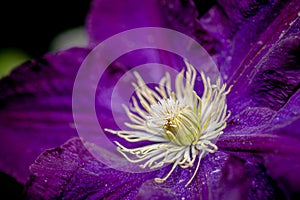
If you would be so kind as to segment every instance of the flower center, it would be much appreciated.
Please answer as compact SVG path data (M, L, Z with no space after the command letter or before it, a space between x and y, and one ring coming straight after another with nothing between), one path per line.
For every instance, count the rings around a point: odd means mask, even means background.
M168 73L159 81L159 86L152 89L147 86L140 75L136 72L134 73L137 81L132 84L136 91L136 97L132 97L132 104L129 108L123 104L126 113L131 122L124 124L131 130L118 130L104 129L130 142L150 141L152 144L136 147L138 148L127 148L115 140L117 149L129 162L136 163L143 163L139 166L143 168L149 167L150 169L162 167L166 164L173 164L173 166L168 174L163 178L156 178L155 182L165 182L178 165L183 168L193 167L195 161L198 160L194 173L186 185L186 186L191 182L198 171L202 157L207 153L212 153L216 152L218 148L214 143L218 136L222 134L229 116L231 112L227 112L226 97L230 90L230 86L226 91L226 84L221 85L219 78L215 84L211 84L210 79L201 72L201 77L203 82L204 90L201 99L194 90L196 75L196 71L193 66L185 60L186 70L183 69L176 77L175 84L175 90L171 90L171 79ZM136 155L136 159L129 158L128 154Z
M177 145L183 145L181 146L191 145L197 141L200 134L199 123L196 113L194 113L192 108L184 102L180 102L171 97L168 99L160 99L158 103L150 106L153 112L149 117L147 121L149 126L163 133L162 136Z

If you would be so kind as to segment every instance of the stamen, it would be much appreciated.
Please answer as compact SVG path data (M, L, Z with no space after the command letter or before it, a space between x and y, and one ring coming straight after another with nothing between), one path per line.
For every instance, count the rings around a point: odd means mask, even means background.
M192 181L198 172L201 160L207 153L215 153L219 148L213 143L223 132L226 126L226 122L230 115L226 103L226 95L230 92L231 86L226 90L227 86L226 84L221 85L221 81L219 77L215 84L211 84L210 78L205 76L204 72L200 72L204 88L203 94L201 99L194 90L195 82L197 74L195 68L185 60L186 70L182 69L175 79L175 91L171 87L171 79L168 73L161 79L158 86L152 89L147 86L141 76L136 72L134 72L137 81L132 84L136 92L136 97L132 97L132 104L129 108L123 105L125 111L130 121L124 124L131 130L118 130L104 129L108 132L115 134L129 142L135 142L150 141L152 144L130 149L115 141L117 149L129 162L136 163L143 163L139 166L143 168L149 167L151 169L162 167L167 164L173 164L172 168L164 178L156 178L155 181L160 183L166 181L177 167L186 168L192 167L198 157L197 165L192 176L186 184L187 187ZM128 156L133 154L133 158Z
M186 183L185 187L187 187L192 181L196 175L199 169L200 163L201 160L205 152L206 151L202 151L199 157L198 158L198 162L195 170L192 176L188 182Z
M174 171L178 164L178 161L176 161L173 165L171 169L167 175L163 178L155 178L155 180L154 178L155 182L161 183L168 179L168 178L172 173Z

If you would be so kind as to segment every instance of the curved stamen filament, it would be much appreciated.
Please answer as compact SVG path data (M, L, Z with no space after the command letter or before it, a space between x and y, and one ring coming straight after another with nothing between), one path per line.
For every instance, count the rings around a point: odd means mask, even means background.
M205 152L206 151L202 151L198 158L198 162L195 170L192 176L188 182L186 183L185 187L187 187L189 185L196 175L199 169L200 163L201 160Z
M170 74L166 73L160 81L158 86L152 89L147 86L139 73L134 72L137 81L132 84L135 89L136 97L132 97L132 104L129 108L124 105L124 109L130 121L124 123L130 130L118 130L104 129L108 132L115 134L129 142L134 142L149 141L154 143L152 144L130 149L115 141L117 149L129 162L136 163L143 163L139 166L143 168L149 167L151 169L162 167L167 164L173 164L171 169L164 178L156 178L155 182L163 182L167 180L178 166L182 168L193 167L197 158L198 160L197 165L192 176L186 184L187 187L192 181L198 172L202 158L208 153L214 153L219 149L214 143L218 137L222 134L226 126L226 122L230 115L226 103L226 95L230 92L231 86L227 89L227 84L222 84L219 77L214 85L212 84L210 78L205 76L204 72L200 72L204 88L202 97L200 98L194 89L197 74L195 68L185 60L186 69L182 69L176 77L175 82L175 90L172 90ZM134 158L128 157L132 154Z

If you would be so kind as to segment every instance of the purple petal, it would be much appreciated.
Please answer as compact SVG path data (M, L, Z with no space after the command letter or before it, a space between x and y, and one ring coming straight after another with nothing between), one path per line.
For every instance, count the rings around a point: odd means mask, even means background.
M261 130L261 128L266 126L266 125L271 123L271 121L274 117L276 114L276 112L269 108L265 107L246 107L246 108L230 118L227 123L228 125L226 129L225 134L229 131L231 135L235 132L240 132L243 130L249 134L253 132L257 132L257 130Z
M131 199L135 196L141 183L152 177L150 173L141 174L137 173L137 174L126 173L109 168L96 160L87 150L86 147L94 148L86 142L84 147L80 138L72 138L60 147L46 151L38 157L34 164L31 165L30 170L31 174L30 179L27 183L27 197L34 199L54 199L58 198L71 199L119 199L117 198Z
M262 134L266 132L282 130L290 135L290 136L299 137L300 132L295 121L299 120L300 116L299 110L300 108L300 89L291 96L284 106L277 111L267 107L247 107L239 113L231 117L228 121L228 125L225 132L226 135L245 134L260 133Z
M209 40L213 45L213 54L219 65L224 79L227 83L235 85L229 95L229 106L234 114L239 112L247 106L267 106L276 110L282 106L294 92L299 82L299 51L299 24L298 13L300 4L298 0L290 1L277 1L273 2L263 1L239 1L235 0L225 1L220 0L218 6L214 6L205 14L199 20L199 26L203 27L203 31L199 34L204 38L209 36L214 38Z
M87 28L89 32L90 38L90 44L93 46L97 45L100 42L117 33L134 28L148 26L159 26L162 24L161 19L159 12L160 8L157 0L151 0L146 2L142 2L137 0L133 0L125 2L121 1L109 1L97 0L93 2L92 7L89 14L87 22Z
M292 95L284 106L277 111L275 111L267 107L247 107L238 114L232 117L228 121L228 127L225 129L228 135L241 134L241 133L245 134L260 133L262 134L266 132L274 132L278 133L278 130L283 130L291 136L299 138L300 134L299 130L295 121L300 120L300 112L299 114L300 106L300 89Z
M71 97L73 84L77 70L87 53L87 51L82 49L72 49L67 51L54 54L48 54L42 58L25 63L14 71L7 77L0 81L0 126L1 132L0 139L1 143L0 152L0 169L16 178L19 182L24 182L29 174L28 167L43 150L59 145L72 136L76 136L77 134L73 123L71 107Z
M232 74L232 73L241 63L251 47L257 46L258 39L280 13L288 2L279 1L273 2L264 1L230 0L229 1L219 0L217 5L213 6L210 10L199 19L199 26L203 27L202 37L214 37L211 41L214 45L218 60L220 67L225 79Z
M235 152L235 154L240 155L240 152L248 152L248 155L243 157L248 157L248 159L254 156L258 156L262 158L264 166L266 167L266 171L272 178L285 194L287 198L296 194L299 193L300 183L299 179L300 175L296 169L298 169L300 165L299 156L300 151L299 144L300 140L299 139L281 135L280 136L272 134L253 134L251 135L246 135L226 136L222 137L219 141L219 147L224 150Z
M189 199L218 199L222 198L241 199L266 199L274 196L274 191L270 184L268 177L253 163L246 163L225 153L219 152L205 156L200 167L198 174L188 187L184 186L192 175L194 169L182 169L178 166L166 182L162 183L157 183L152 179L166 175L171 166L159 170L154 172L144 173L127 173L109 168L99 162L86 150L94 146L86 142L84 147L80 139L73 138L60 147L46 151L38 157L34 164L30 168L30 179L26 185L26 194L28 198L39 199L53 199L62 197L66 199L100 199L104 198L111 199L119 198L130 199L158 199L162 198L167 199L178 199L182 198Z
M278 183L281 188L288 194L292 191L292 195L296 195L300 196L300 175L299 171L300 163L299 156L300 148L299 144L300 140L300 131L299 127L300 119L300 90L298 90L289 100L285 106L281 108L278 112L274 117L273 122L274 126L272 132L277 135L281 137L289 137L292 141L285 141L285 139L279 139L282 140L277 142L281 143L276 147L274 147L276 153L265 156L265 164L270 174Z
M198 199L231 199L235 200L250 199L272 199L277 191L273 187L272 183L262 167L259 166L255 163L248 162L219 151L214 154L210 154L203 158L197 175L190 185L185 187L186 183L192 175L194 168L182 169L178 167L167 181L162 184L156 183L150 180L145 182L141 187L137 196L137 199Z
M234 199L238 200L247 199L251 200L254 199L260 200L261 199L274 199L279 196L276 195L282 195L280 190L276 187L269 176L266 172L264 166L260 164L259 159L252 158L245 160L241 158L230 155L228 159L225 166L222 170L222 178L219 184L224 185L221 195L216 199Z
M197 14L194 3L191 1L181 1L177 0L173 1L168 1L150 0L146 1L132 0L124 2L122 1L109 1L97 0L93 2L87 21L87 27L90 37L90 45L94 46L111 36L123 31L140 27L168 27L182 32L191 35L194 29L194 25L196 20Z
M277 186L283 191L286 198L291 198L299 195L300 182L298 170L300 163L299 157L300 149L300 131L299 129L300 115L299 111L300 107L300 91L297 91L282 108L276 112L268 108L261 107L257 108L248 108L241 112L241 114L234 117L229 122L229 126L225 133L218 141L218 145L222 150L229 151L239 156L243 155L245 160L251 160L252 157L256 156L261 158L267 173L275 181Z
M242 125L233 128L229 128L227 133L220 137L217 145L223 150L232 152L234 154L241 156L242 152L249 155L244 155L246 160L251 160L252 156L257 156L262 159L262 162L266 168L266 172L275 181L277 186L284 192L287 198L291 198L299 194L300 183L299 179L300 175L297 170L300 166L299 154L300 152L300 132L299 128L300 116L298 112L300 105L300 90L297 93L293 95L284 107L283 107L276 113L271 114L272 117L264 118L259 117L257 118L259 125L254 127L248 126L243 127ZM242 120L247 120L247 117ZM261 111L262 114L265 111Z
M251 88L251 94L253 94L255 103L264 106L268 106L273 109L277 110L283 105L284 105L291 95L299 88L298 84L300 83L300 64L299 60L300 50L300 37L297 36L300 32L296 34L293 34L279 42L274 48L265 61L263 61L261 65L267 66L259 72L253 80L254 84L252 84ZM298 28L300 28L300 20L294 23L298 23Z
M228 155L221 152L216 152L218 153L206 155L201 161L200 167L197 175L191 183L186 188L185 186L188 181L192 176L196 167L184 169L177 167L171 176L162 184L156 183L150 180L144 183L141 187L138 194L139 199L148 198L154 198L159 199L163 198L174 199L217 199L218 195L220 195L220 191L224 186L219 184L222 175L221 171L228 157ZM163 177L168 171L164 167L158 175L159 177Z
M297 84L297 74L286 71L293 66L297 66L297 63L291 63L289 60L296 60L297 52L291 53L294 49L291 45L285 44L280 40L288 39L295 30L298 30L296 24L292 23L298 15L298 9L296 1L290 3L286 2L269 2L263 1L259 2L239 1L231 0L233 1L219 1L219 6L214 6L207 13L202 16L203 12L198 4L199 12L197 13L195 6L191 1L173 1L165 1L162 3L155 1L147 1L147 4L136 1L132 1L124 3L106 4L102 1L95 1L88 19L88 25L91 35L91 40L92 46L115 34L132 28L148 26L161 26L178 30L191 36L199 40L209 52L216 56L225 80L228 78L230 83L235 83L232 93L232 99L229 104L235 114L250 104L253 106L262 105L277 109L286 102L288 98L293 92ZM279 83L274 77L268 75L271 71L277 70L279 65L272 65L278 61L276 59L272 59L274 51L283 57L290 57L288 61L279 64L285 66L279 74L283 77L288 77L289 82L282 84L287 79L281 79ZM290 48L291 51L286 52L282 55L282 48ZM264 66L257 72L257 65ZM274 92L281 94L274 98ZM252 82L255 79L258 83L254 85ZM273 43L277 43L277 47L272 47ZM287 91L281 89L288 87ZM278 39L282 32L282 38ZM271 91L270 88L278 88ZM281 84L283 87L276 87ZM126 14L131 11L131 15ZM244 90L244 88L249 88L249 90ZM198 21L197 16L201 17ZM290 29L289 24L293 25ZM266 89L270 92L265 93ZM237 98L238 96L244 99Z
M288 102L280 109L278 111L274 117L272 123L275 127L272 128L275 129L285 129L285 132L289 133L289 135L294 135L299 137L300 136L300 132L298 128L296 128L297 123L293 123L298 120L299 120L300 116L300 111L299 113L300 107L300 90L299 90L289 98ZM290 128L293 127L292 124L294 124L294 128Z
M292 2L283 9L280 14L264 32L260 36L258 39L258 43L252 47L246 56L236 69L228 81L229 83L234 85L232 92L228 97L230 99L229 106L238 108L237 111L239 111L247 106L264 106L269 107L274 110L277 110L285 104L288 100L296 91L300 81L299 70L299 43L300 45L299 32L300 21L298 18L298 12L300 4L297 4Z

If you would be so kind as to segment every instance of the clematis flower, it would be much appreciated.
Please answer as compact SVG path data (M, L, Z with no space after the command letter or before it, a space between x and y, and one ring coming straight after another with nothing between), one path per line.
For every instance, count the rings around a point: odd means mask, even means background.
M48 54L41 58L25 63L0 81L0 117L1 137L0 169L24 185L24 195L30 199L263 199L298 199L300 194L300 176L299 172L300 134L299 128L300 116L300 95L299 90L300 76L299 49L300 39L300 4L299 0L287 1L221 1L207 3L198 1L145 1L133 0L124 2L118 1L94 0L87 21L87 27L90 37L90 43L86 49L74 48L52 54ZM95 148L94 144L80 139L74 126L72 112L72 94L73 86L78 69L88 54L96 45L117 33L134 28L150 26L166 27L186 34L199 41L210 54L218 65L223 81L228 85L232 85L231 91L227 95L227 106L231 113L215 144L218 150L201 157L201 165L190 165L186 168L168 166L144 173L132 173L113 169L93 157L89 150ZM98 102L96 106L99 122L111 132L122 136L124 132L119 131L113 119L110 104L113 87L122 75L136 65L143 63L158 62L167 64L180 72L184 65L181 59L164 51L149 49L129 53L112 64L100 81L97 91ZM87 105L85 94L89 89L90 85L82 85L82 96L80 104ZM80 117L89 127L89 132L93 132L93 126L89 126L89 115L83 112ZM161 183L155 182L154 178L163 177L171 171L172 173ZM177 104L169 98L169 102L162 100L158 106ZM177 144L186 143L185 136L179 136ZM121 151L126 151L130 148L120 143ZM203 91L195 86L194 91L199 95ZM158 72L151 75L160 79L162 74ZM153 105L153 110L162 110ZM187 136L195 136L189 132ZM186 158L190 161L194 158Z

